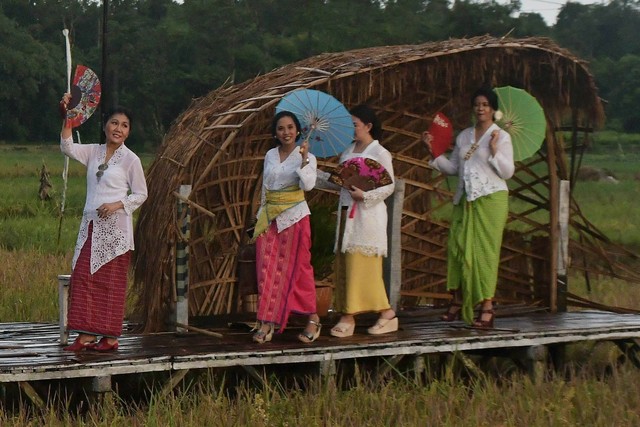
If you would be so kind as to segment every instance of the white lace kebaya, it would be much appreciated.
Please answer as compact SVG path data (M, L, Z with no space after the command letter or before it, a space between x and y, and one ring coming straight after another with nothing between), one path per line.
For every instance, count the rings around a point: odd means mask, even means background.
M103 165L106 155L106 144L76 144L71 137L66 139L61 138L61 151L69 157L78 161L87 167L87 191L86 200L72 264L74 269L81 250L87 239L89 224L93 222L91 265L90 271L93 275L101 266L130 250L134 250L133 227L132 213L147 199L147 188L143 169L140 160L136 154L123 144L117 149L109 160L108 165L99 178L96 175L99 165ZM104 203L111 203L122 200L124 207L105 218L99 218L96 209Z
M351 144L340 156L340 163L356 157L370 158L380 163L390 175L394 183L368 191L364 191L364 201L357 202L357 208L353 219L347 216L343 234L341 252L346 253L360 253L367 256L387 256L387 208L384 200L394 192L395 188L395 181L391 154L375 139L366 147L362 153L354 153L355 144ZM340 194L339 209L346 207L350 212L354 202L348 190L340 187ZM322 171L318 171L318 186L324 188L333 188L337 190L338 186L328 181L330 173ZM341 215L338 215L338 220L334 252L338 250L337 245L341 223Z
M486 131L478 141L478 147L468 160L464 158L474 143L475 131L473 127L463 130L456 139L456 143L452 153L448 158L442 155L433 160L429 164L439 171L447 175L458 175L459 179L456 192L453 199L453 204L457 205L464 194L466 194L466 200L471 201L498 191L508 191L506 180L513 176L515 168L513 158L513 149L510 135L494 123ZM491 139L491 134L495 129L499 130L498 144L496 156L492 156L489 144Z
M310 162L301 169L302 159L299 146L295 148L283 162L280 162L280 158L278 147L268 150L264 160L263 183L261 197L261 205L257 216L259 216L260 210L266 205L266 190L281 190L288 187L294 186L298 186L304 191L309 191L313 189L316 183L317 163L316 157L312 154L308 153L307 157ZM275 219L279 233L289 227L295 224L306 216L310 215L310 210L306 201L303 201L279 214Z

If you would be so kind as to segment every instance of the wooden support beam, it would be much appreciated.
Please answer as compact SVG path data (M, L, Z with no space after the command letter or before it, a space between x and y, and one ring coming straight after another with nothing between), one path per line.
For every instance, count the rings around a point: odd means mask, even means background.
M549 351L546 345L533 345L512 350L512 358L516 360L520 365L524 367L528 374L532 379L534 383L539 383L543 382L546 376L548 368Z
M43 399L39 395L36 390L32 387L30 383L25 381L18 382L20 388L36 407L40 409L45 409L45 403Z
M174 388L183 380L186 374L191 370L187 369L180 370L171 372L170 378L163 388L161 392L161 396L166 396L173 391Z
M319 369L321 377L325 378L328 377L333 377L336 375L337 371L336 364L335 360L331 359L327 359L322 361L321 361L319 365Z
M106 393L112 391L111 378L110 374L105 376L98 376L92 378L92 384L91 391L98 393Z
M242 368L253 378L262 385L264 386L266 383L266 379L264 375L265 374L261 375L255 367L250 365L242 365Z
M481 378L485 375L481 368L479 368L473 360L462 352L458 351L454 353L454 358L460 360L469 373L474 375L477 378Z
M383 378L393 370L395 370L399 362L404 359L405 355L404 354L400 354L395 356L382 358L384 365L379 369L377 374L379 378Z
M633 363L636 368L640 368L640 346L636 339L631 339L627 340L616 340L613 342L617 345L624 355L625 361L629 360Z
M413 356L413 369L414 375L416 379L422 378L426 370L425 356L426 355L420 354Z

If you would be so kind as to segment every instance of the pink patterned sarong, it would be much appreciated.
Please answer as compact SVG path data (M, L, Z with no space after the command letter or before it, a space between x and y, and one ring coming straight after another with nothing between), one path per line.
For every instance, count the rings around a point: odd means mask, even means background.
M310 220L307 216L278 234L276 220L272 221L267 232L258 237L256 244L256 264L259 296L258 305L257 320L261 322L269 322L280 326L280 333L285 329L290 313L305 314L311 314L316 313L316 298L315 283L310 251L311 243Z

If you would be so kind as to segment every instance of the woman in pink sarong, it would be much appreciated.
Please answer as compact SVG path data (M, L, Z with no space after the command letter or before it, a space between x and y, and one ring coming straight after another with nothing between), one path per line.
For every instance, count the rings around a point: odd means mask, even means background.
M61 132L61 152L87 166L87 194L72 264L69 300L68 329L78 333L77 339L63 350L77 352L87 350L107 352L118 350L118 338L121 334L125 308L127 279L130 256L130 251L134 249L133 230L133 212L147 199L147 188L143 169L139 157L125 145L131 126L131 112L119 106L108 112L103 123L106 144L78 144L73 142L72 131L68 121L64 121ZM63 96L61 103L65 111L72 97L68 93Z
M259 325L252 339L258 343L270 342L277 326L280 333L285 329L290 313L308 315L308 322L303 332L298 335L300 342L311 343L319 337L321 327L316 310L316 297L314 273L311 263L311 252L310 212L303 193L314 188L317 174L317 160L308 150L308 141L304 141L299 148L295 143L300 137L301 124L293 113L283 110L274 117L271 130L278 146L267 152L264 162L262 194L254 234L256 241L256 264L259 296L257 318Z

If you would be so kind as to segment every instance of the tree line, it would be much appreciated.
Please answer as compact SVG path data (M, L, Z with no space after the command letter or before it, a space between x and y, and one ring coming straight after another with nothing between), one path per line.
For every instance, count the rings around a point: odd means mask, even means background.
M498 5L497 1L450 0L185 0L179 3L172 0L109 0L107 4L106 31L108 67L103 83L109 104L124 104L135 112L133 140L150 150L158 145L171 123L190 103L226 82L238 83L282 65L324 52L335 52L380 45L411 44L481 35L524 37L545 35L589 62L603 98L607 101L608 127L627 132L640 132L640 38L635 34L640 25L639 0L619 0L589 5L568 2L562 8L554 25L548 26L538 13L522 13L520 0ZM103 0L1 0L0 5L0 142L31 142L56 141L60 123L56 106L66 87L66 65L63 28L71 30L73 64L87 65L102 77ZM88 139L100 138L100 121L93 117L82 129Z

